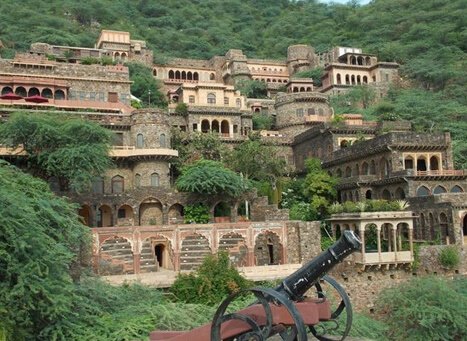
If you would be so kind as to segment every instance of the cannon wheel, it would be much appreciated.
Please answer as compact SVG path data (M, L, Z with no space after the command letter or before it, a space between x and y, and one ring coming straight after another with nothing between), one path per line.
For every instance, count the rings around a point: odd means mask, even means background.
M337 293L340 296L341 300L335 310L331 312L331 318L329 321L325 321L316 326L310 326L310 331L318 340L325 341L337 341L344 340L348 335L351 329L353 316L351 303L349 297L342 286L335 280L326 275L322 277L323 281L328 283ZM345 310L346 316L345 328L341 336L328 335L328 332L338 331L339 327L339 317ZM319 281L315 285L319 299L320 298L326 299L326 294L323 290ZM328 323L333 323L332 328L327 327ZM318 329L323 331L322 333L317 330Z
M273 318L270 304L283 305L288 311L294 322L294 326L280 332L281 338L288 341L307 341L307 332L302 318L295 306L286 296L272 289L257 287L240 291L231 295L223 301L214 315L211 327L211 341L219 341L223 340L221 336L221 324L230 320L240 320L245 322L250 325L251 329L248 333L242 335L236 340L247 340L264 341L271 335L276 333L273 329ZM240 296L250 292L254 295L265 311L266 323L262 328L249 316L238 313L234 313L226 314L226 311L231 302Z

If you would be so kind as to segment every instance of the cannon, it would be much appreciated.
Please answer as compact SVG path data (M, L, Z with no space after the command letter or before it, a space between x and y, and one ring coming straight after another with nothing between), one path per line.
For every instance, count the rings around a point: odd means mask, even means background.
M150 341L182 341L186 340L195 341L260 341L268 339L294 341L307 341L309 333L321 341L338 340L344 340L350 331L352 320L352 310L350 300L344 289L333 279L325 274L331 269L354 251L360 249L361 242L358 236L352 231L347 230L333 245L295 272L287 277L275 288L256 287L234 293L224 300L218 308L211 323L202 326L189 331L156 331L151 333ZM251 295L255 296L255 302L247 307L238 311L231 312L231 303L246 295ZM313 297L306 297L314 286L316 290Z

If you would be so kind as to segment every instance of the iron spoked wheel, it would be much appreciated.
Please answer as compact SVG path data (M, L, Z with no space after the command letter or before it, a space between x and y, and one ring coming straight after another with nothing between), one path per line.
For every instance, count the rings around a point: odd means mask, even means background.
M349 333L352 325L353 314L350 299L342 286L335 280L326 275L321 278L321 280L315 284L318 298L329 300L331 304L331 319L328 321L324 321L315 326L310 326L310 330L315 337L319 340L326 341L338 341L345 340Z
M270 288L256 288L243 290L230 296L224 300L217 310L214 316L211 327L211 341L215 341L232 340L222 338L221 331L222 324L228 321L235 320L241 321L249 325L250 329L249 331L232 339L239 341L262 341L266 340L273 335L279 334L283 341L307 341L307 332L301 316L294 304L284 295ZM234 300L251 292L264 310L265 322L260 325L253 317L240 313L226 313L229 306ZM292 318L294 323L293 327L274 326L271 305L281 305L285 307Z

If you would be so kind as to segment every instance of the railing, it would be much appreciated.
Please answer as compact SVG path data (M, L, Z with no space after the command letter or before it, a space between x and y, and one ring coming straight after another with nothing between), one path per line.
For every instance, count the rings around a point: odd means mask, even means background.
M437 170L419 171L415 171L415 175L418 176L461 176L466 175L466 174L464 170L457 170L449 169L447 170Z
M357 252L353 254L355 264L356 263L366 265L392 264L406 263L410 263L413 261L412 252L410 251L399 251L395 252L379 252L381 253L376 252L366 253Z

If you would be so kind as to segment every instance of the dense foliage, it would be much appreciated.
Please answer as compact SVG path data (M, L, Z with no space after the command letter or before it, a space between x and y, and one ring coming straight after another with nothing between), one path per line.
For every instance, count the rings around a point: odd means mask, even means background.
M0 329L4 329L17 340L30 340L36 337L40 340L53 340L55 336L65 333L69 325L64 322L73 315L74 303L74 288L72 279L79 280L82 263L86 261L87 250L90 240L86 227L80 223L75 208L63 199L53 196L46 183L23 173L4 161L0 161L0 254ZM60 319L64 323L57 323ZM74 324L70 320L68 324Z
M239 197L248 187L248 183L242 179L239 175L229 169L225 168L223 164L219 162L210 160L200 160L195 163L187 166L182 169L182 173L176 183L178 189L182 191L207 195L226 195L232 197Z
M388 325L388 337L392 340L462 340L467 339L467 327L464 323L467 319L467 312L465 308L467 303L467 289L465 280L448 281L433 277L424 277L426 278L415 279L408 283L386 290L382 293L378 303L379 311Z
M202 264L194 273L186 274L179 274L175 282L170 289L170 290L179 301L189 303L197 303L209 305L217 305L229 295L242 289L248 288L252 284L239 274L237 270L230 262L228 253L221 252L216 255L210 255L206 257Z
M19 148L15 152L26 152L27 165L25 169L34 175L46 180L51 177L55 177L60 190L72 189L78 191L84 190L89 188L94 177L102 175L111 165L111 161L109 157L110 139L110 133L104 128L88 120L82 120L74 118L65 118L62 115L32 114L14 114L7 122L0 125L0 143L8 147Z
M167 102L165 98L165 95L160 92L160 86L159 81L152 76L152 72L151 68L145 66L139 63L128 63L127 66L129 67L130 79L133 82L130 89L132 94L133 95L142 101L145 106L150 106L163 107L167 106Z

